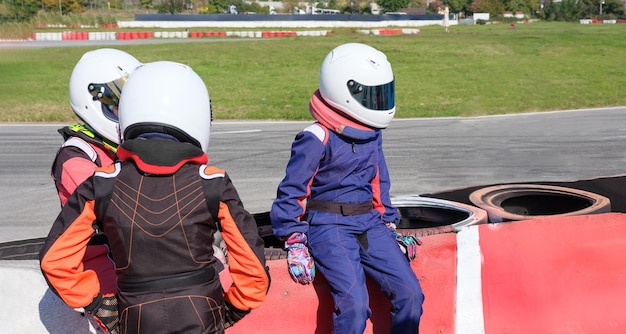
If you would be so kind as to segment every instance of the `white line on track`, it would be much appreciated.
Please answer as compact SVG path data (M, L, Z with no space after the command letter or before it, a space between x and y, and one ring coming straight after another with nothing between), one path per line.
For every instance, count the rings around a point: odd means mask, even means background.
M232 131L216 132L212 132L211 135L224 134L229 134L248 133L253 133L262 132L262 130L260 129L252 129L250 130L244 130Z

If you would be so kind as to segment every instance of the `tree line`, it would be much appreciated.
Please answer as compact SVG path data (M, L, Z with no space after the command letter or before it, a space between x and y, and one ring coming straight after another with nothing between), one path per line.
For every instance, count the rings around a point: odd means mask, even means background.
M375 0L384 12L396 12L405 8L422 8L427 13L441 13L443 8L448 7L450 13L458 13L460 17L470 17L475 13L488 13L494 18L501 18L504 12L523 12L526 17L557 21L576 21L582 19L615 19L624 18L624 4L622 0L563 0L558 2L547 0L437 0L428 2L427 0ZM213 14L226 13L229 5L235 5L240 13L270 14L270 8L255 1L233 0L0 0L0 22L21 21L28 21L42 13L51 13L61 15L79 14L91 10L125 10L138 12L143 11L174 14L181 13ZM307 3L307 5L319 8L337 9L346 14L371 14L371 0L330 0ZM279 13L293 13L294 9L303 5L299 0L283 0L281 10L275 10Z

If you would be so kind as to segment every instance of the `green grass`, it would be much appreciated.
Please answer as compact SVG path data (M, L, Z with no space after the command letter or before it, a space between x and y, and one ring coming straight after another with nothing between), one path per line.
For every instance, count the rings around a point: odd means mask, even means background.
M311 119L307 107L309 98L317 86L319 66L328 52L337 45L348 42L367 43L385 52L392 64L396 78L397 117L470 116L626 105L624 65L626 57L626 24L608 25L582 25L575 23L540 23L518 24L511 30L507 24L453 26L447 35L440 26L421 27L420 35L376 36L359 34L353 29L334 29L331 35L324 37L296 37L256 40L248 39L203 43L114 46L134 55L142 61L171 60L188 64L198 72L208 86L213 103L216 119L259 119L294 120ZM32 49L0 49L0 122L68 121L75 119L69 107L68 83L72 68L81 55L93 47L68 47Z

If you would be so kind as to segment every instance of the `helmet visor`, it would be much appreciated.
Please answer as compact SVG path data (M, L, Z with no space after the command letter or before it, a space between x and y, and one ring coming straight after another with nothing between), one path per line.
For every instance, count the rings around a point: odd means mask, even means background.
M354 99L366 108L373 110L389 110L395 107L395 103L394 80L385 84L374 86L370 86L364 85L353 80L348 80L347 85L348 89Z
M94 101L98 101L101 102L104 115L108 118L114 121L118 121L117 113L117 109L123 86L128 78L128 75L125 75L120 78L106 83L92 83L88 85L88 91L92 96Z

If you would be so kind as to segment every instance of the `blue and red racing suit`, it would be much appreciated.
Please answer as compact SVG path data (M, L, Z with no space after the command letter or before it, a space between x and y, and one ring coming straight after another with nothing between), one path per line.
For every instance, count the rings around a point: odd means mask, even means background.
M399 248L392 230L385 223L397 223L400 219L398 211L391 203L389 194L390 181L382 146L382 130L365 131L346 127L341 135L320 124L316 123L299 132L292 144L291 157L286 168L286 175L279 185L276 198L270 212L274 234L283 240L296 231L308 234L308 246L317 268L329 282L335 305L335 311L333 317L334 333L363 333L370 314L365 274L374 279L392 303L392 333L417 333L424 299L420 285L406 258Z

